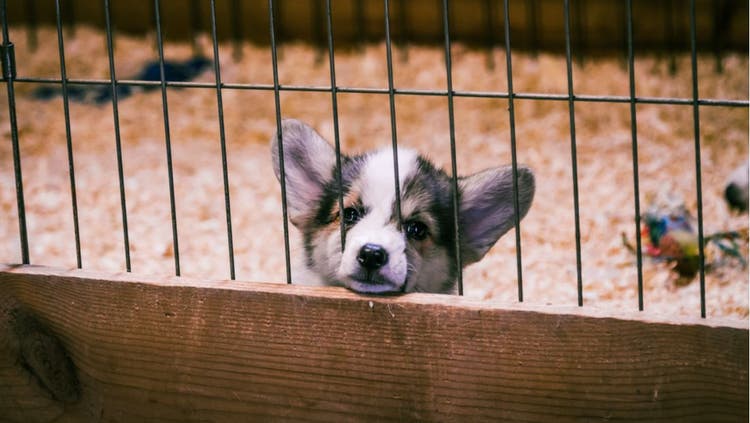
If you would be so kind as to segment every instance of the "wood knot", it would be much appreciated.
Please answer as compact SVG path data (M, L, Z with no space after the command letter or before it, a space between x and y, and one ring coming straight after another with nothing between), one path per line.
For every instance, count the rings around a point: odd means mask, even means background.
M75 368L64 347L57 337L31 314L23 309L17 308L11 311L11 326L19 341L19 360L21 364L55 400L68 404L76 402L80 396L80 387Z

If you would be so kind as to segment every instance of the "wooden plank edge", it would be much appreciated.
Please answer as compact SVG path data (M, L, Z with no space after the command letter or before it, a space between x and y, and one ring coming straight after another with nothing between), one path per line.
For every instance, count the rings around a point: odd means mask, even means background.
M602 318L665 324L696 325L711 327L722 327L749 330L749 320L719 317L702 318L698 317L665 315L654 311L637 311L604 309L593 306L579 306L543 305L524 303L502 303L476 299L463 296L421 293L385 296L370 296L358 294L340 287L293 285L280 282L263 282L236 280L226 280L169 276L157 276L123 272L112 273L77 269L67 269L36 265L0 264L0 282L4 275L25 275L56 278L71 278L83 280L142 284L167 287L184 287L280 294L317 298L334 298L343 300L366 301L383 306L408 304L453 307L482 311L499 310L518 311L551 315L570 315L595 318Z

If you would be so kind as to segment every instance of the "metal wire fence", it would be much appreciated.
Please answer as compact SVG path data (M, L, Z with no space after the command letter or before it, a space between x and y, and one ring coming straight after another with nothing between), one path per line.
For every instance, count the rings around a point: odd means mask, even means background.
M624 1L629 92L628 96L576 94L573 79L573 25L577 22L571 12L579 16L578 2L563 1L567 93L514 92L512 58L514 49L509 20L509 0L501 2L506 19L502 22L507 72L507 91L476 91L454 90L452 80L451 1L440 1L445 58L446 87L433 89L400 88L394 85L391 27L391 0L382 1L388 83L384 89L337 85L332 1L326 0L318 14L317 25L326 24L320 33L324 35L331 85L280 85L278 68L279 32L278 2L268 1L268 26L273 77L273 84L231 83L222 81L217 31L216 0L209 0L210 34L213 58L213 83L168 81L165 75L161 8L160 0L152 1L160 75L159 81L120 79L116 76L110 0L103 0L103 5L110 79L70 79L66 73L65 24L72 12L61 9L61 0L54 0L60 68L60 78L42 78L17 75L13 43L9 35L9 22L6 0L0 0L0 23L3 27L2 52L2 83L6 85L17 204L21 263L29 264L29 242L24 197L23 178L15 100L15 85L19 83L40 84L59 84L62 90L77 266L82 267L76 181L70 123L69 91L71 86L101 86L110 88L117 159L125 270L131 271L129 232L118 106L118 87L158 87L161 91L165 146L166 150L175 275L180 275L180 254L170 138L168 88L175 87L216 90L221 151L229 268L232 280L236 277L226 140L222 94L230 90L272 91L274 95L277 136L281 139L283 112L280 99L281 92L317 92L331 94L334 141L338 167L337 182L341 185L338 95L342 93L374 94L388 96L395 181L399 182L398 167L398 130L396 122L396 98L402 96L442 97L447 101L450 142L456 260L459 264L462 260L459 246L457 180L454 98L507 99L516 210L518 207L518 194L515 113L515 100L537 100L567 103L569 112L571 161L575 231L575 245L578 305L583 305L583 292L576 128L576 105L582 103L617 103L629 105L631 129L635 230L638 234L641 226L641 208L639 190L637 105L647 104L688 106L692 108L695 151L694 162L700 261L699 276L702 318L706 316L705 293L705 270L701 158L700 112L702 107L748 108L748 101L701 97L698 88L696 16L696 0L689 0L690 52L692 79L692 95L687 98L637 96L634 66L633 0ZM280 142L281 202L282 206L286 281L292 283L283 147ZM515 214L515 234L518 302L524 300L522 251L519 216ZM643 310L643 268L641 239L636 237L636 251L638 274L638 309ZM235 21L232 37L239 39L242 27ZM458 292L463 295L463 278L459 265ZM397 206L400 215L400 186L395 182ZM192 27L200 27L200 15L193 14ZM345 241L343 218L340 227L342 248ZM533 8L529 8L529 22L536 22ZM339 195L339 206L343 211L343 198ZM488 17L489 27L493 25L492 18ZM239 8L239 2L233 1L234 7Z

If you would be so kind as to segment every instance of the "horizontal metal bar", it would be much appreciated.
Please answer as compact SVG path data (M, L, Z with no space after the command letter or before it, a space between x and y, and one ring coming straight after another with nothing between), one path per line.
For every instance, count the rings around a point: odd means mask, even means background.
M573 101L583 102L616 103L630 104L631 100L629 96L589 95L574 95ZM693 105L693 99L687 98L659 97L635 97L636 104ZM508 93L499 91L469 91L455 90L451 93L454 97L477 98L504 99L510 98ZM738 107L750 107L750 100L740 100L705 98L697 100L699 106ZM569 96L565 94L531 93L514 93L513 98L520 100L540 100L569 101ZM274 91L274 84L254 84L222 83L220 89ZM348 87L336 87L337 93L372 94L389 95L389 90L385 88ZM326 86L279 85L279 90L284 91L309 92L331 93L332 87ZM394 94L399 95L428 96L448 96L447 90L394 89ZM179 88L195 88L216 89L216 83L165 81L168 87ZM161 86L161 81L125 80L116 80L117 85L149 87L157 88ZM13 79L19 83L38 83L63 84L60 78L47 78L25 77ZM107 86L111 84L111 80L89 79L68 79L67 84L84 85L102 85ZM0 83L7 81L0 78Z

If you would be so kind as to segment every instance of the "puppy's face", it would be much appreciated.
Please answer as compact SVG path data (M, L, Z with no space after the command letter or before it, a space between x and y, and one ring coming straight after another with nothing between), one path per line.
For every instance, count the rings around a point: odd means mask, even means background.
M342 157L342 173L343 191L339 191L339 186L333 169L320 197L314 204L314 219L304 219L298 226L303 232L309 267L325 277L359 292L378 293L423 290L433 292L451 291L456 272L450 181L448 177L410 150L399 150L400 205L396 200L395 181L392 150L388 149L353 158ZM343 213L339 204L339 192L343 192ZM343 220L344 250L340 249Z
M334 149L310 127L296 120L284 120L282 130L287 202L290 220L302 232L307 266L330 284L344 286L361 293L376 294L396 292L453 292L458 268L456 257L456 236L451 178L411 150L398 149L398 164L399 196L397 201L393 153L390 148L355 157L341 156L341 183L338 182L338 169ZM459 245L463 266L478 261L505 231L514 225L514 214L511 170L498 167L459 180ZM533 177L529 169L519 168L518 179L521 216L525 215L531 203L534 187ZM272 158L276 175L280 180L279 147L275 136L272 142Z

